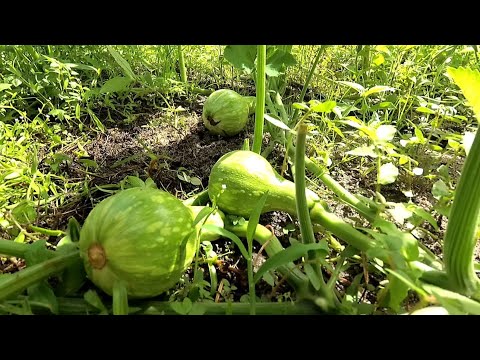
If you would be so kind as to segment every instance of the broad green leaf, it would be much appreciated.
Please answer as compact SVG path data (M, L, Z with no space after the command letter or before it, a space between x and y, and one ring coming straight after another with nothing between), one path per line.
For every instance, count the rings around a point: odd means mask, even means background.
M201 315L205 314L206 310L207 310L205 306L202 304L198 302L194 302L191 309L188 313L190 315Z
M18 223L22 224L26 224L31 223L36 219L37 215L37 213L34 206L35 205L33 201L23 200L11 211L12 215Z
M374 150L374 146L372 145L369 146L364 146L358 147L352 150L347 152L347 154L357 156L369 156L376 159L377 155Z
M193 304L191 300L187 297L185 297L182 302L177 301L173 302L170 303L171 308L177 313L181 315L187 315L192 310Z
M386 45L378 45L375 47L375 51L376 50L380 52L382 52L388 55L392 54L390 52L390 51Z
M190 177L190 183L195 186L200 186L202 183L200 179L197 177L194 176Z
M378 140L383 141L391 141L394 137L395 134L397 130L395 126L391 125L380 125L376 130L376 135Z
M444 179L448 179L450 178L449 171L449 167L444 164L443 164L436 169L440 176L444 178Z
M266 59L266 66L265 71L267 75L272 77L277 76L283 74L286 67L291 66L296 64L296 61L294 57L291 53L278 49L276 49L273 54Z
M248 252L245 247L241 240L238 237L238 236L227 230L218 226L210 224L206 224L201 227L204 229L213 232L222 236L228 238L234 242L238 247L245 259L249 258Z
M108 93L122 92L128 89L128 87L132 81L131 79L127 77L123 77L119 76L120 77L115 77L106 81L104 85L101 87L100 92L101 94Z
M463 94L469 103L473 108L476 117L480 120L480 73L478 70L474 70L462 67L456 69L452 67L448 67L447 72L452 78L457 85L461 90Z
M450 196L451 194L451 192L449 188L445 183L444 181L440 179L433 184L432 189L432 195L437 199L444 196Z
M286 124L279 120L278 120L267 114L264 114L264 118L271 123L276 126L280 128L288 131L292 131Z
M132 187L138 187L142 188L145 187L145 184L143 180L136 176L127 176L127 179L128 183L132 185Z
M390 91L395 91L395 88L387 86L375 86L371 88L361 94L361 96L365 98L373 94L376 94L381 92Z
M60 278L59 283L56 287L55 291L57 296L67 296L75 294L83 285L86 281L86 274L83 261L79 256L78 260L68 267L63 271ZM74 249L77 247L75 245Z
M460 147L462 145L458 142L452 139L448 139L448 146L455 150L458 150Z
M319 102L317 101L312 103L312 101L308 104L310 104L310 108L315 112L319 112L328 113L332 112L336 105L336 103L335 101L331 101Z
M373 64L377 66L378 66L382 65L385 61L385 59L383 55L379 53L380 54L376 54L372 60Z
M399 160L399 165L403 165L407 163L409 160L409 158L408 157L404 155L400 155Z
M378 218L377 217L373 224L374 227L378 227L384 234L365 229L364 230L371 234L375 238L381 240L385 243L390 250L400 250L405 259L409 261L413 261L417 259L419 255L418 243L411 233L405 232L400 230L391 222ZM380 234L380 238L376 236Z
M390 162L385 164L384 164L380 167L378 177L378 183L382 185L390 184L391 183L395 182L396 179L399 174L398 168L392 163Z
M365 90L365 88L361 85L357 83L346 81L338 81L336 82L350 87L358 91L359 94L362 94Z
M12 85L13 84L5 83L0 83L0 91L7 90L11 89Z
M42 306L47 308L54 314L58 314L58 304L57 299L53 291L46 281L43 281L38 283L27 288L27 290L29 301L35 302Z
M289 263L302 257L306 255L309 250L316 250L324 252L326 257L327 254L328 256L328 252L325 248L325 244L323 243L305 244L297 242L291 245L285 249L277 253L271 257L267 259L257 272L254 277L254 283L257 283L267 271L273 270L281 266Z
M384 304L392 309L397 313L400 309L400 305L405 298L408 294L409 286L399 278L393 274L389 274L387 277L389 282L386 289L387 293L383 301ZM396 274L401 274L402 278L408 277L401 271L397 271Z
M118 52L111 46L107 46L107 48L110 53L114 58L117 63L122 69L125 75L132 80L136 80L136 77L127 61L121 56L119 52Z
M424 209L421 207L412 203L407 205L407 209L411 211L416 215L425 220L434 227L435 230L438 231L438 225L436 221L432 215Z
M224 51L224 58L228 61L235 67L240 70L246 72L244 73L250 74L255 68L255 61L257 54L257 45L227 45Z
M77 161L88 167L95 169L98 168L98 165L96 161L89 159L80 159Z
M54 255L46 249L46 240L38 240L29 245L29 247L24 256L25 262L28 267L38 264L51 259Z
M25 242L25 233L23 232L19 232L19 234L17 236L14 240L14 242L23 243Z

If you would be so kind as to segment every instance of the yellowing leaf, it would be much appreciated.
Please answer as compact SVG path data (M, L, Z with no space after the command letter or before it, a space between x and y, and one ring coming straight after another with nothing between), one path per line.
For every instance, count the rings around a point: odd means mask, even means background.
M398 168L392 163L391 162L382 165L379 170L378 181L378 183L382 185L389 184L395 182L396 179L399 174Z
M378 140L383 141L388 141L392 140L396 132L396 127L392 125L380 125L376 130L376 135Z
M469 103L473 108L476 117L480 120L480 73L478 70L474 70L462 67L457 68L447 67L447 72L452 79L458 85L465 97Z

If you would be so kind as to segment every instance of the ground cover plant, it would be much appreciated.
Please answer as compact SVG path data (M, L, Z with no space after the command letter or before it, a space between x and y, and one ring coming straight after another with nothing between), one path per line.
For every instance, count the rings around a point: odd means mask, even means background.
M55 46L1 45L0 54L0 314L420 314L480 314L479 258L480 168L480 140L477 133L480 110L480 78L477 45L342 45L116 46Z

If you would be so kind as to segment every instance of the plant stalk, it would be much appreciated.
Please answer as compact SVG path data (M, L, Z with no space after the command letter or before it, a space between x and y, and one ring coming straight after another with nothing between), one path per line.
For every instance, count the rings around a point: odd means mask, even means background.
M254 137L253 142L252 151L260 154L262 145L263 137L264 120L265 102L265 78L266 56L266 45L257 45L257 63L256 96L256 105L255 120Z
M66 255L57 256L38 264L31 266L12 274L5 275L0 284L0 302L10 296L20 292L39 281L47 278L52 275L61 271L78 260L79 254L78 250Z

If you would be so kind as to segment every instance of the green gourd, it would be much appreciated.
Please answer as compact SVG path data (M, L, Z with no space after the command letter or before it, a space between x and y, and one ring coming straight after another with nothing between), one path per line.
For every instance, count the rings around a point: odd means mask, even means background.
M214 165L210 174L208 188L209 197L224 212L248 218L264 193L268 191L267 197L262 213L279 210L296 216L295 187L294 183L280 176L265 158L258 154L247 150L236 150L223 155ZM310 210L318 203L324 204L315 192L306 189L307 204Z

